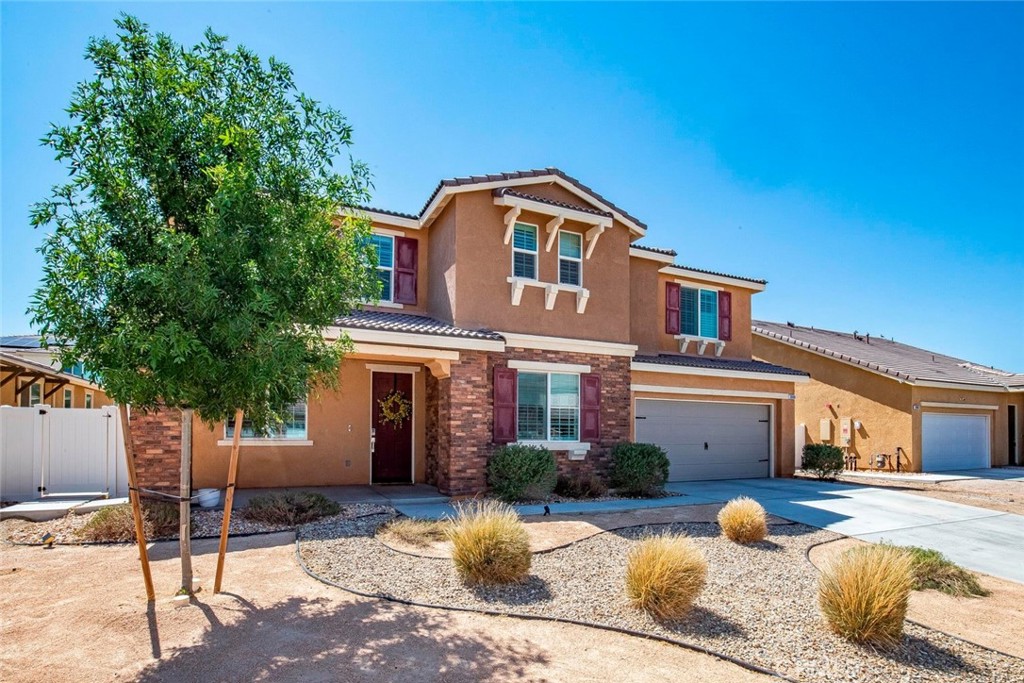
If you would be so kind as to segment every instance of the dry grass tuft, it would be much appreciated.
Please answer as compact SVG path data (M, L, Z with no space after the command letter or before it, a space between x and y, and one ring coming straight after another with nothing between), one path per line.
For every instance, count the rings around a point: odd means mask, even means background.
M448 539L453 543L452 559L459 576L468 584L499 584L518 583L525 579L529 571L532 559L527 532L519 516L511 506L495 501L484 501L459 505L456 519L451 522L446 531Z
M767 519L765 510L759 503L749 497L738 497L728 502L718 513L717 520L725 536L735 542L743 544L755 543L765 540L768 534Z
M822 572L819 582L819 605L828 625L837 634L851 641L887 647L898 644L901 638L910 592L914 584L913 560L910 554L898 548L882 545L871 545L848 550Z
M104 507L92 514L88 521L76 533L82 540L94 542L118 542L135 540L135 527L130 504L126 504ZM176 535L179 521L178 506L173 504L160 502L145 502L142 507L145 534L148 539L161 538Z
M627 596L634 605L646 611L656 618L664 620L679 619L687 613L705 585L707 572L707 562L700 550L691 540L682 535L666 535L648 538L642 541L630 552L627 559L626 582Z
M384 536L399 542L415 547L426 547L436 542L447 540L447 533L451 524L451 520L421 520L402 517L394 520L382 528L379 533Z
M974 574L951 561L938 551L911 546L901 548L912 556L915 583L914 590L935 589L947 594L959 597L984 597L991 593L982 587Z

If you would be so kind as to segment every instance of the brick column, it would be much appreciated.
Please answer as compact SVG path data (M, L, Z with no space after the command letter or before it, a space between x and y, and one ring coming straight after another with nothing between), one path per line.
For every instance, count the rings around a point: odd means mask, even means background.
M181 444L181 414L178 410L160 409L147 413L132 409L130 416L130 427L135 455L139 487L178 494L180 478Z

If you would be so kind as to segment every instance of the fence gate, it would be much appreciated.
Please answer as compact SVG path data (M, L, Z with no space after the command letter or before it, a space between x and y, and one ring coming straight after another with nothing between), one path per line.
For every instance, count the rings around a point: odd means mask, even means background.
M0 493L5 499L28 499L40 497L75 494L127 496L127 481L119 415L116 406L93 409L68 409L39 406L24 408L3 406L0 410L0 470L3 478Z

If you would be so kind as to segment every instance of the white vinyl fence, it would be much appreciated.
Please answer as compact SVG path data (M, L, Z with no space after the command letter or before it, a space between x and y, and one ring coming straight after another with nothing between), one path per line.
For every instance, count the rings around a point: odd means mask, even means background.
M0 497L6 500L23 500L49 496L72 494L108 495L114 497L127 496L127 479L119 415L116 406L93 409L68 409L37 406L28 408L4 406L0 408Z

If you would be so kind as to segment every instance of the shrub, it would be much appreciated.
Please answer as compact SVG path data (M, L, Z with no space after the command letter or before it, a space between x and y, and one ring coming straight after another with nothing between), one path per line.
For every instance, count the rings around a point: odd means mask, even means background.
M82 540L100 542L135 541L135 529L131 506L126 503L102 508L91 515L88 521L76 533ZM179 523L179 511L177 505L161 502L145 502L142 506L144 529L147 539L161 538L176 535Z
M339 513L341 508L338 504L319 493L305 491L297 492L273 492L255 496L241 512L244 519L269 525L296 526Z
M908 605L909 593L914 583L912 556L906 552L893 546L871 545L848 550L824 570L819 581L819 605L828 625L834 632L851 641L891 647L899 642Z
M529 572L532 558L526 529L515 510L508 505L495 501L484 501L460 505L455 519L447 529L447 535L453 546L452 557L456 570L461 578L469 584L504 584L522 582Z
M581 473L572 475L559 475L554 491L556 494L569 498L582 499L597 498L607 494L607 486L599 477L592 473Z
M911 555L913 564L914 590L934 589L958 597L981 597L989 595L989 591L982 587L974 574L951 561L938 551L917 547L905 547L900 548Z
M802 469L816 474L819 479L834 479L845 468L845 460L843 452L839 447L827 444L808 444L803 447L802 464Z
M660 492L668 478L669 460L664 450L654 444L636 443L619 443L612 450L613 467L611 480L613 486L623 493L637 495L652 496Z
M450 520L421 520L402 517L392 521L381 529L380 533L394 539L416 547L426 547L432 543L445 540L447 536L447 530L451 523Z
M724 535L732 541L743 544L753 543L762 541L766 538L768 533L766 513L763 507L756 501L747 497L738 497L728 502L718 513L717 519Z
M507 445L498 449L492 456L488 464L488 483L499 498L509 502L527 499L543 499L550 495L556 485L556 462L553 454L545 448L519 445Z
M628 554L626 574L626 590L629 600L637 607L646 611L656 618L666 620L678 619L687 613L705 585L708 564L698 547L689 539L681 535L667 535L644 539Z

